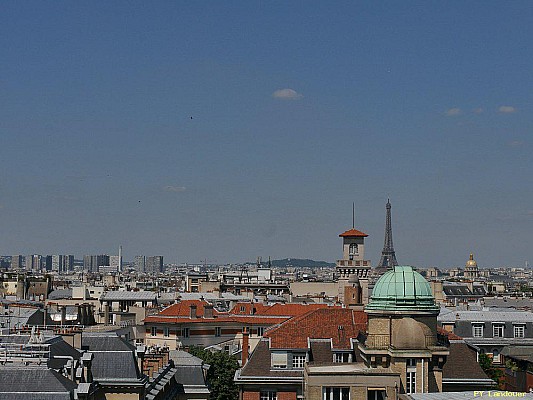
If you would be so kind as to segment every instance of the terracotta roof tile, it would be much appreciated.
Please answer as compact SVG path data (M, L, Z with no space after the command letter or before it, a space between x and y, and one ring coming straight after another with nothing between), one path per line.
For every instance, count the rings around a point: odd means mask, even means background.
M449 341L450 340L462 340L463 338L457 335L452 332L450 332L441 327L437 327L437 332L442 335L447 337Z
M205 306L211 304L207 302L202 300L183 300L178 303L172 305L162 310L158 315L159 316L184 317L190 317L190 305L197 305L196 314L197 318L203 317L204 315ZM220 314L215 310L212 311L214 316Z
M297 316L302 315L310 311L314 310L328 307L328 304L310 304L292 303L284 304L280 303L276 303L270 307L265 309L260 313L263 315L291 316Z
M362 311L358 311L347 309L330 307L328 308L321 308L293 318L283 323L277 327L265 333L265 337L271 338L271 348L296 349L306 349L308 346L308 338L315 339L332 339L334 349L351 349L350 339L358 337L359 331L365 331L367 324L367 315Z
M355 229L351 229L339 234L339 237L366 237L369 235L361 231Z
M248 315L255 314L261 314L265 310L272 306L265 305L262 303L239 302L228 312L231 314L244 314Z

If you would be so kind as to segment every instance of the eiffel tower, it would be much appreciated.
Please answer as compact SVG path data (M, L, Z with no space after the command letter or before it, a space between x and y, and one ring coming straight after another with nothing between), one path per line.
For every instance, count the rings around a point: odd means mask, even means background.
M380 261L376 268L383 271L389 270L398 265L398 263L396 259L395 252L393 245L392 233L391 220L391 206L389 198L386 205L387 214L386 212L386 219L385 236L384 245Z

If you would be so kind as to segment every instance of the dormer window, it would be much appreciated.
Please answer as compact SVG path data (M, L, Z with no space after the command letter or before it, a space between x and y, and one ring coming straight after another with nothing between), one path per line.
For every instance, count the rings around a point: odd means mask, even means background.
M292 357L292 368L295 369L303 369L306 361L306 354L304 353L300 354L293 354Z
M287 353L285 352L275 352L271 354L271 363L272 369L286 369L287 367Z
M337 352L333 353L333 362L336 363L346 363L350 362L350 353L348 352Z

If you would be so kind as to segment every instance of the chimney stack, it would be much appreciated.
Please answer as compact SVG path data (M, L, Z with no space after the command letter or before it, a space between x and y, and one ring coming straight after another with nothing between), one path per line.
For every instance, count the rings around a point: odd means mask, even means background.
M241 362L241 367L244 367L247 362L249 353L249 333L247 329L243 332L242 357Z
M195 304L191 304L190 307L190 318L192 319L196 319L197 315L196 316L197 305Z
M209 304L205 304L207 305L204 305L204 318L213 318L213 305Z

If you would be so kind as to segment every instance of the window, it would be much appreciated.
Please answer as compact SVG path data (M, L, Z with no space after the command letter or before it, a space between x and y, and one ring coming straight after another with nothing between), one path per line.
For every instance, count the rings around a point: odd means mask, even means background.
M240 308L240 312L245 312L246 308L244 305L241 305Z
M358 248L357 244L353 243L349 245L349 254L352 255L358 254Z
M261 391L260 394L260 400L277 400L277 392L275 391Z
M303 369L306 359L306 355L304 354L293 354L292 359L292 367L296 369Z
M349 400L350 398L350 392L349 388L345 387L325 387L323 390L323 400Z
M493 363L499 363L500 361L500 353L498 349L496 348L495 347L492 351L492 359Z
M272 353L271 356L271 364L273 369L286 369L287 367L287 353Z
M257 336L263 336L264 334L264 327L257 327Z
M157 327L153 327L155 326L151 327L151 336L156 336L157 334Z
M483 336L483 331L484 325L482 324L473 324L472 326L473 330L473 334L472 332L473 337L478 338L484 337Z
M493 337L496 338L503 338L504 336L504 325L502 324L494 324L493 327Z
M185 338L189 338L190 334L190 328L183 328L182 331L182 336Z
M221 327L215 327L215 337L220 337L221 335Z
M523 325L515 325L514 328L514 337L517 338L524 338L525 336L525 326Z
M333 362L336 363L345 363L349 362L350 357L350 354L346 352L338 352L333 354Z
M164 337L169 337L169 329L168 327L164 327Z
M416 366L417 360L412 358L406 360L406 393L410 394L411 393L416 393Z
M386 398L386 390L382 389L369 389L367 393L367 400L385 400Z

